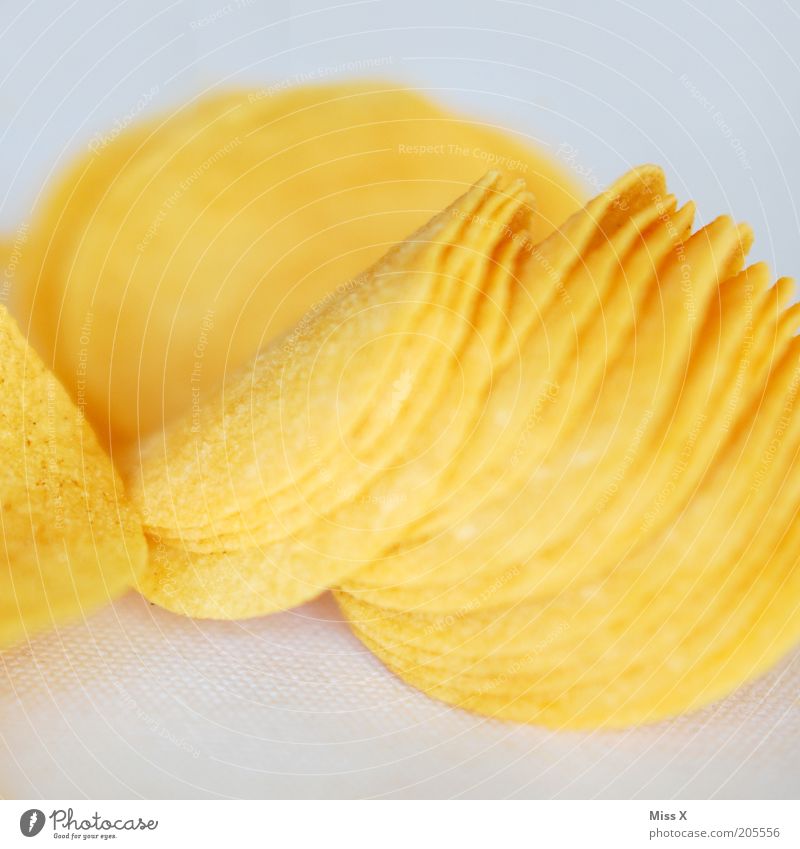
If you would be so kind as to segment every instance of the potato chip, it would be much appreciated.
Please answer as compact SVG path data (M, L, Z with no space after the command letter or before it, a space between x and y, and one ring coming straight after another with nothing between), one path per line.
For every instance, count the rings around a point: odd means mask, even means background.
M692 233L693 207L678 208L658 168L636 168L538 244L532 239L532 200L521 183L493 172L281 341L270 345L194 418L188 416L149 441L131 472L132 496L144 514L153 556L141 588L151 600L187 615L242 617L290 606L332 587L356 635L406 681L445 701L493 716L569 729L649 722L706 704L767 668L800 636L796 519L800 504L800 422L795 403L800 380L799 306L791 307L792 281L771 282L766 265L744 266L752 232L723 217Z
M0 612L0 648L17 642L44 628L89 613L130 586L144 566L147 548L140 522L124 498L122 484L79 409L25 341L4 306L0 305L0 439L3 461L0 473L0 529L2 533Z
M760 439L752 440L744 427L736 451L714 469L706 488L675 528L622 564L604 581L565 592L541 605L520 601L516 607L436 617L385 611L340 593L340 602L360 633L417 685L446 686L467 696L477 691L513 701L548 698L550 707L573 698L576 685L586 692L594 686L597 700L607 700L617 680L621 682L613 700L614 713L599 724L615 724L634 707L640 686L650 686L651 675L677 683L676 662L691 667L709 646L687 641L699 629L706 645L724 638L736 616L763 617L763 608L783 591L779 582L790 580L797 560L786 534L795 524L800 486L791 468L800 450L800 428L796 424L776 448L774 425L799 380L798 345L794 343L776 371L771 393L776 408L762 417ZM786 622L772 620L758 627L774 627L776 635L798 628L796 605ZM708 523L728 514L736 519L723 535L709 534ZM669 715L669 703L651 706L654 713L637 721ZM582 725L583 719L566 720L568 708L561 704L558 722ZM774 460L766 471L761 463L767 449ZM761 670L742 668L741 681ZM736 467L749 462L749 470Z
M121 448L183 411L195 410L218 389L224 375L296 323L308 309L321 307L337 285L353 277L459 195L494 162L524 178L538 201L530 232L540 238L580 205L581 194L564 172L533 146L478 121L459 117L410 90L388 83L357 82L271 90L235 91L204 97L172 113L133 124L106 143L93 143L88 153L77 159L37 212L18 270L18 301L30 319L33 338L74 396L85 394L87 414L101 436Z

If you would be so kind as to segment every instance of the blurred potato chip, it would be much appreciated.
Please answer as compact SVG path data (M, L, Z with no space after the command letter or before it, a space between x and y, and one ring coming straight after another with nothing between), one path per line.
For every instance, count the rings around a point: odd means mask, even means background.
M337 285L359 273L455 198L494 163L524 178L538 200L531 233L542 237L578 207L583 197L566 174L526 140L445 110L423 96L390 83L358 82L270 90L235 91L203 97L169 114L136 123L79 156L37 210L17 271L16 301L30 321L33 342L52 359L57 374L73 394L85 394L87 414L102 439L122 448L184 411L195 410L221 385L223 377L325 300Z

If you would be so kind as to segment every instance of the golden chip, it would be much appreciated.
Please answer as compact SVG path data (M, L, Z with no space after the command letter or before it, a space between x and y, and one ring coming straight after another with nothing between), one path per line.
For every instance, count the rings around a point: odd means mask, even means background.
M124 499L122 484L79 409L25 341L4 306L0 305L0 450L3 460L0 470L0 530L3 538L0 559L0 648L21 640L42 629L89 613L130 586L145 565L147 549L139 520Z

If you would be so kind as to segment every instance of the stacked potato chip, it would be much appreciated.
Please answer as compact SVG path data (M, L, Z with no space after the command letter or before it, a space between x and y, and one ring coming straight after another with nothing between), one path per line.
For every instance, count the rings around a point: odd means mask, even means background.
M633 170L542 242L532 238L532 201L523 184L490 173L463 197L266 348L218 396L149 441L131 478L151 542L151 562L140 588L154 602L191 616L244 617L292 606L332 586L356 634L403 678L442 699L487 714L562 727L622 725L656 719L706 703L772 664L798 637L800 617L795 515L800 504L800 476L795 474L800 428L795 406L800 374L797 309L787 307L793 286L785 279L772 286L765 266L743 267L752 234L723 217L692 234L692 206L678 209L657 168Z
M146 562L147 548L140 522L124 498L121 482L88 425L65 391L25 341L4 306L0 305L0 510L0 649L19 641L44 628L91 611L129 587Z

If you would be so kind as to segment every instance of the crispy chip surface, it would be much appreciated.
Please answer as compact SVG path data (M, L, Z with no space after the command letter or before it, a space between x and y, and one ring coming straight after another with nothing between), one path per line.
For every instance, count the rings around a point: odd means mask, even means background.
M61 385L29 347L4 306L0 305L0 488L0 648L17 642L44 628L87 614L130 587L145 564L147 549L139 520L124 498L122 484L90 428Z

